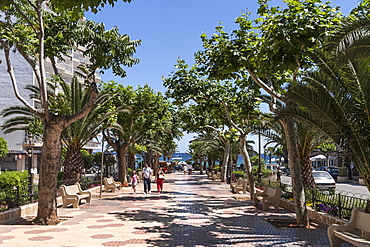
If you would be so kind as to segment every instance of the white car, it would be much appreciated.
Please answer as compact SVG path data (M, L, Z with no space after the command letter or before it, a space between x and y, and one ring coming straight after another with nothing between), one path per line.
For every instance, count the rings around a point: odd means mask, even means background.
M324 189L335 190L336 186L336 183L332 176L326 171L312 171L313 177L316 184L316 187L320 189Z

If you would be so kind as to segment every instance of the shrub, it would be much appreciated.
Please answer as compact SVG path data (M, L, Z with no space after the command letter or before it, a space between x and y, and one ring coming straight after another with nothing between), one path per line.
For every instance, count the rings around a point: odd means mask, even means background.
M19 187L20 186L27 186L29 182L28 179L28 171L24 170L26 171L6 171L1 173L0 176L0 189L3 189L12 188L15 186Z
M342 177L346 177L348 174L347 175L348 171L347 167L338 167L338 176Z
M245 178L245 174L244 171L234 171L231 173L235 174L236 179L237 181L240 177L244 179Z
M272 170L268 169L264 166L261 166L262 179L263 178L267 178L267 177L272 175L273 174ZM258 166L253 166L252 168L252 172L255 177L258 177Z

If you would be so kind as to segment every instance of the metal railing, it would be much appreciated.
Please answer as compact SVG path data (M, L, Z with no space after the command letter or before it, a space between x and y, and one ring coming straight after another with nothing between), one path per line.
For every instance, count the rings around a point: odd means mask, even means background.
M28 186L15 186L12 188L0 189L0 211L4 211L24 205L37 202L38 200L38 186L34 185ZM94 180L92 181L88 180L84 180L80 181L76 180L63 180L57 182L57 196L60 196L59 190L59 186L63 184L70 185L79 182L83 191L93 187L100 186L100 180Z
M30 185L32 186L16 186L12 188L2 189L0 189L0 211L4 211L27 204L36 202L38 199L38 188L35 184L34 186Z
M349 195L350 193L342 191L336 191L324 190L309 188L305 188L306 207L308 206L319 212L324 212L340 219L348 219L350 218L353 207L358 207L362 208L367 211L370 206L370 197L363 195L359 197ZM274 188L282 188L282 197L290 200L294 201L292 189L292 185L280 181L272 180L265 180L267 179L261 181L261 183L256 185L256 187L264 185L267 185Z

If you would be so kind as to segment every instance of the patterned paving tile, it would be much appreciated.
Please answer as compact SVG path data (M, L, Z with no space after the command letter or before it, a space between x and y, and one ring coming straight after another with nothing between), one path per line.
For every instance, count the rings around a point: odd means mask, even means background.
M111 234L96 234L98 235L94 235L90 236L91 238L96 239L105 239L110 238L115 236Z
M58 209L58 215L69 216L70 218L54 227L36 226L27 227L23 226L3 226L7 229L0 229L0 246L31 246L44 247L57 246L68 247L123 246L210 246L214 247L223 246L262 246L285 247L297 246L318 247L328 247L329 243L326 233L326 229L317 229L313 231L305 229L279 229L262 220L267 217L291 217L295 215L282 209L278 214L272 211L266 212L256 209L250 200L236 200L227 185L219 182L215 183L206 179L204 175L184 175L176 172L175 174L168 174L165 185L166 192L159 196L154 192L150 195L142 195L142 184L138 188L138 194L132 196L132 189L128 187L123 188L115 193L111 193L100 198L95 197L92 204L82 204L79 209ZM25 245L18 245L20 240Z

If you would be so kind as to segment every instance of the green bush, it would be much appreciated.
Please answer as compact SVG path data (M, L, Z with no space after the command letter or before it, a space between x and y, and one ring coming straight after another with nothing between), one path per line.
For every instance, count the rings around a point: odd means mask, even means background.
M266 178L271 175L273 174L272 170L268 169L264 166L261 166L262 178ZM252 169L252 174L256 177L258 177L258 166L253 166Z
M245 178L245 174L244 171L234 171L231 173L235 174L236 179L238 180L240 177L244 179Z
M0 176L0 189L4 189L11 188L15 186L27 186L29 182L28 179L28 171L24 170L26 171L6 171L1 173Z
M346 177L348 175L348 171L347 167L338 167L338 176L342 177Z

